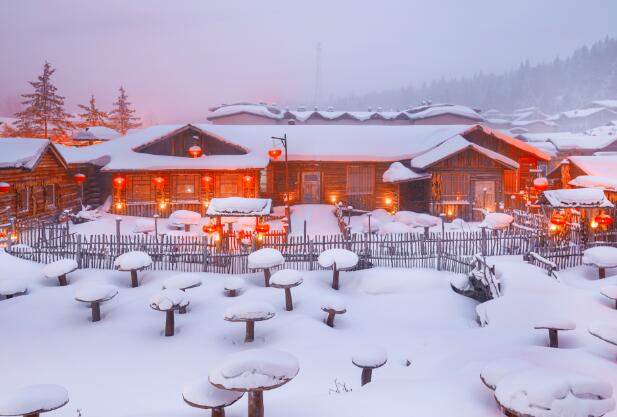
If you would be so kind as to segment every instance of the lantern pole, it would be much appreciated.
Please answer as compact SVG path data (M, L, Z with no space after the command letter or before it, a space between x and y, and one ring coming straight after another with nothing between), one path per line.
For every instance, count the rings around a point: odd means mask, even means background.
M287 138L285 133L282 137L276 137L274 136L270 137L274 140L277 140L281 142L283 146L285 155L285 196L286 194L285 203L285 215L288 221L288 228L291 233L291 224L289 202L289 178L288 159L288 155Z

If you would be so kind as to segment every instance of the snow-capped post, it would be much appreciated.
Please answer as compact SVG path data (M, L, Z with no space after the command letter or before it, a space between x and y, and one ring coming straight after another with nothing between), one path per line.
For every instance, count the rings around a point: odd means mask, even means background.
M363 386L372 381L372 371L383 366L387 361L387 352L381 348L374 346L367 346L356 352L352 357L352 363L356 366L362 369L361 380L361 385Z
M68 285L67 274L71 273L78 269L78 265L76 261L72 259L61 259L54 262L47 264L43 269L43 274L48 278L57 278L60 286L64 286Z
M368 230L369 236L372 232L371 227L371 220L372 212L368 212L366 215L368 219Z
M115 218L116 228L116 232L117 250L117 254L121 254L121 229L120 225L122 220L122 218L118 217Z
M487 256L487 243L486 226L483 226L479 229L481 229L481 252L482 256Z
M321 307L322 311L327 312L326 323L329 327L334 327L334 319L337 314L344 314L347 312L345 303L341 300L337 298L329 298L326 302L322 303Z
M304 220L303 225L303 233L304 241L308 240L307 239L307 220Z
M165 280L163 284L163 290L168 289L178 289L184 292L188 289L194 288L198 287L202 285L202 281L200 277L197 273L182 273L173 276ZM180 314L187 314L186 306L180 306L179 311Z
M120 271L130 272L131 276L131 286L134 288L139 286L138 278L138 272L149 267L152 263L152 259L147 253L138 251L130 251L132 252L127 252L117 257L114 261L114 267Z
M244 285L244 281L241 277L237 276L230 276L225 279L224 289L226 297L236 297L241 289L242 289Z
M219 362L218 366L209 372L209 382L218 388L241 392L248 392L248 417L264 417L263 391L275 389L291 381L299 373L299 364L297 359L292 355L286 352L267 349L251 349L232 354Z
M273 274L271 281L271 286L275 288L284 289L285 293L285 299L286 311L293 311L293 304L291 292L291 288L296 287L303 283L303 279L301 273L298 271L290 269L284 269L280 270Z
M284 258L281 252L272 248L262 248L248 255L248 268L254 270L263 270L265 286L270 287L271 268L280 266L284 264Z
M1 280L0 281L0 296L4 296L6 300L17 296L26 294L28 290L27 286L22 279L16 278L6 278Z
M324 268L332 268L333 272L332 289L339 290L339 276L340 272L354 268L358 264L359 260L358 255L348 249L335 248L333 249L329 249L321 253L318 258L319 265Z
M445 234L445 226L446 214L444 213L440 213L439 216L441 219L441 224L442 234L442 238Z
M77 261L78 268L82 268L82 235L78 233L77 237L77 241L75 257L76 263Z
M617 286L609 286L602 288L600 292L601 294L602 295L611 300L615 303L614 308L617 309Z
M243 396L245 392L233 391L216 387L210 383L208 379L204 379L185 386L182 392L183 399L189 406L202 409L211 410L211 417L225 417L225 412L224 408L233 404Z
M605 246L597 246L592 248L587 249L583 252L582 263L585 265L594 266L598 268L598 273L599 279L605 278L607 268L617 268L617 248Z
M150 303L151 308L158 311L162 311L166 313L165 332L165 336L173 336L175 330L174 315L174 311L189 305L189 301L184 292L178 289L166 289L161 291L151 298Z
M154 214L153 216L154 220L154 224L155 238L159 239L158 238L158 220L160 216L158 214Z
M15 217L11 217L10 220L10 234L7 245L9 249L12 247L13 243L13 236L16 236L16 219Z
M256 303L241 304L237 304L230 307L224 312L224 320L232 322L246 322L246 327L245 342L249 343L254 341L254 325L256 321L263 321L268 320L275 316L275 309L271 304L260 302L254 302Z
M59 385L47 384L37 384L23 387L0 397L0 416L11 416L38 417L42 413L49 412L61 408L69 402L68 391L63 387Z
M91 284L82 286L76 290L75 297L76 301L90 304L92 312L91 311L92 322L97 322L101 320L100 304L114 298L118 293L117 288L111 285L101 284Z
M567 320L548 320L534 326L534 329L548 330L549 336L549 347L554 348L559 348L558 339L558 331L567 331L576 329L576 325L574 322Z

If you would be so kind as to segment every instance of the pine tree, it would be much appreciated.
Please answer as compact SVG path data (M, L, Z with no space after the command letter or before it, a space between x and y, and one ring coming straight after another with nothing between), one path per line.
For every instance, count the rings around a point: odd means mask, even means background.
M133 115L137 112L131 108L131 104L128 100L124 87L119 88L120 93L116 102L114 102L114 108L110 113L110 121L113 128L124 135L130 129L141 127L142 124L139 117Z
M51 77L55 71L48 62L45 62L42 75L38 76L38 81L31 81L30 84L35 89L33 93L22 95L26 100L21 103L27 107L23 110L15 114L18 120L16 124L19 134L23 136L47 138L51 136L55 140L60 140L68 137L68 130L73 128L72 124L69 119L70 115L64 111L64 97L57 94L57 88L51 83Z
M109 116L108 113L101 110L97 108L95 96L91 94L91 98L88 105L79 104L78 107L85 111L79 114L80 119L79 127L84 128L94 126L108 126L107 120Z

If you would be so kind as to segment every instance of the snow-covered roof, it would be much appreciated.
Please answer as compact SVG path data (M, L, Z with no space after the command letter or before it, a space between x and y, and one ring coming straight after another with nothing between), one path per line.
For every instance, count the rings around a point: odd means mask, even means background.
M612 203L608 200L602 190L595 188L581 188L577 189L568 189L548 190L543 192L538 201L538 204L545 205L549 205L555 208L593 208L600 207L605 208L610 207L614 207Z
M208 117L209 120L245 113L269 118L274 119L283 119L283 112L279 109L273 106L268 106L264 104L242 103L237 103L239 104L224 105L214 109Z
M207 212L207 216L265 216L270 214L271 208L271 199L255 198L230 197L226 198L214 198L210 201Z
M38 161L45 151L50 145L50 141L46 139L24 138L0 138L0 168L18 168L33 169Z
M122 135L119 132L111 128L103 126L91 126L78 131L73 136L73 140L84 141L91 141L95 140L102 141L106 141L114 139Z
M439 105L433 105L422 107L409 109L405 111L409 116L411 120L418 120L445 115L453 115L470 119L477 122L483 122L487 120L483 116L473 109L469 107L460 105L441 104Z
M511 123L512 126L520 127L524 127L529 126L534 124L538 124L550 127L555 127L559 126L555 122L546 120L516 120L512 122Z
M597 176L590 176L582 175L584 176L579 176L571 180L568 184L576 187L587 188L598 188L609 191L617 191L617 178L613 178Z
M603 107L614 110L617 110L617 99L612 99L614 100L597 100L590 103L590 107Z
M588 175L598 177L605 177L615 179L617 179L617 154L609 155L575 156L569 157L570 162L574 164Z
M591 116L595 114L604 112L611 113L615 113L605 107L591 107L593 108L580 109L576 109L568 111L562 112L560 114L560 118L570 119L579 118L583 118Z
M389 183L404 182L425 179L430 178L432 174L426 173L420 173L416 172L405 166L399 162L395 162L390 165L390 167L383 173L382 178L383 182Z
M579 133L567 132L531 133L526 133L519 136L524 140L528 142L532 142L534 146L538 146L538 142L549 142L558 150L587 149L603 149L617 140L617 128L610 126L603 126Z

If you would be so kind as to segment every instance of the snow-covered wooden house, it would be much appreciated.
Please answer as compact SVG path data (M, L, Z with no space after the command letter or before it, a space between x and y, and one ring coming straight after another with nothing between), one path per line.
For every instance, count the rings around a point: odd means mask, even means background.
M277 205L284 204L288 180L290 204L329 204L341 202L359 209L385 208L389 210L406 209L447 213L451 216L471 217L474 207L494 209L530 182L529 170L549 160L547 154L521 141L479 125L410 126L278 125L204 125L162 125L139 130L114 141L82 148L61 148L69 163L97 166L102 189L108 188L113 198L112 210L118 214L151 215L157 213L164 215L181 208L205 213L210 200L216 197L269 197ZM283 155L276 162L268 157L268 151L278 143L271 138L285 135L288 139L288 177Z
M111 128L103 126L89 126L91 127L86 127L74 133L72 137L74 146L87 146L112 140L122 135L115 130Z
M603 190L611 202L617 203L617 153L601 153L596 155L578 156L573 156L563 160L549 175L549 179L556 188L598 188Z
M2 138L0 142L0 182L5 184L0 191L0 223L6 222L8 218L13 217L20 219L57 217L64 209L75 209L78 205L78 187L73 180L73 173L54 145L45 139L17 138Z

